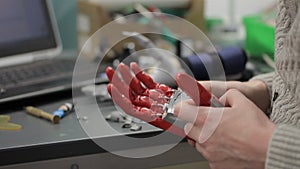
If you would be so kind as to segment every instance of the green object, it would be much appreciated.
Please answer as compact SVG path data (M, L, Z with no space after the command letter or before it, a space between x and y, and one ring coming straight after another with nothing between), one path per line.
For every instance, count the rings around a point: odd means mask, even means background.
M185 9L179 9L175 8L177 9L165 8L160 8L160 10L164 13L170 14L173 15L180 17L184 17L187 12Z
M263 20L261 16L257 15L256 16L252 16L244 17L243 20L245 26L246 32L246 36L245 47L246 51L250 54L250 56L256 57L260 57L264 54L266 54L272 58L274 61L274 53L275 49L274 45L275 37L275 28L272 26L266 24Z
M154 18L152 21L152 23L148 18L144 17L141 17L143 18L139 19L139 23L143 24L147 25L145 24L150 24L161 32L162 35L164 35L164 38L169 42L174 45L176 45L177 41L174 37L173 39L174 36L172 32L168 27L164 26L164 24L158 19L160 18Z
M207 18L206 21L206 27L208 31L212 31L214 27L218 26L223 25L223 20L220 18Z

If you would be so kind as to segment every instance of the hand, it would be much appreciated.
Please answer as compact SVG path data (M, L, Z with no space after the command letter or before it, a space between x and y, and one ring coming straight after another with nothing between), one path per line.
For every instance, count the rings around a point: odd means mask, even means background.
M268 89L265 83L259 80L253 80L251 81L246 82L232 81L223 82L217 81L203 81L199 82L209 91L212 92L215 96L220 97L224 94L224 92L229 90L231 89L235 89L239 91L249 99L255 104L265 113L270 104L270 98L269 94Z
M163 106L170 98L174 91L173 89L165 85L154 82L152 78L144 72L141 69L136 63L131 63L130 66L135 75L132 75L129 68L125 64L121 63L118 67L121 77L119 77L115 70L109 66L106 70L106 73L111 83L108 86L108 90L114 102L124 111L128 114L151 124L162 129L167 130L172 133L178 135L182 137L187 137L183 130L162 119L163 110Z
M239 91L235 89L229 89L219 100L227 107L221 108L198 106L196 106L193 100L186 101L181 104L177 104L175 108L175 114L184 120L189 122L185 127L185 131L194 141L189 141L208 161L212 169L221 168L227 169L242 168L256 168L254 169L264 168L264 166L268 144L275 127L275 126L265 115L261 110ZM220 113L223 115L214 131L209 131L210 126L216 126L214 117L219 117ZM204 143L201 137L207 133L214 132ZM180 83L180 78L176 80ZM202 130L206 128L206 132Z

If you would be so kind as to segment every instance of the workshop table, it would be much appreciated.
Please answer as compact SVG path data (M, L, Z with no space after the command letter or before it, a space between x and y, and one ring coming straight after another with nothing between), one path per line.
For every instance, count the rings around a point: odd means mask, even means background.
M70 91L68 92L39 97L19 103L13 103L1 105L0 114L6 114L11 116L11 122L22 125L22 130L18 131L0 131L0 169L40 168L46 169L55 168L69 168L73 169L86 168L90 169L97 168L153 168L174 165L187 168L192 166L207 168L206 162L186 141L182 141L166 152L152 157L142 158L129 158L120 156L109 152L104 148L98 146L95 142L100 141L103 143L112 145L113 149L122 153L137 155L138 152L148 152L160 150L166 146L175 144L174 140L180 139L172 134L167 134L160 142L146 142L142 144L134 144L126 143L126 137L123 135L140 138L147 138L161 134L161 130L145 123L141 123L142 131L132 131L122 128L122 123L109 122L110 126L116 130L118 134L110 134L105 127L99 128L97 137L93 137L94 142L84 130L79 122L80 118L76 113L72 113L62 118L59 124L53 124L49 121L29 115L24 111L22 107L28 105L33 105L48 111L54 110L64 103L72 101ZM116 110L112 103L108 102L99 105L104 116ZM92 115L94 110L90 110L91 112L86 120L92 120L96 114ZM90 97L82 97L88 106ZM99 125L105 125L100 123ZM187 166L181 166L187 164Z

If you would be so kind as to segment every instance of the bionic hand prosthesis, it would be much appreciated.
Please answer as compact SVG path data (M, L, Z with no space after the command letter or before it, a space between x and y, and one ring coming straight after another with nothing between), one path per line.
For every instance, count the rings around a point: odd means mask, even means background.
M108 86L108 90L114 102L126 113L147 122L152 125L182 137L187 137L183 129L185 123L176 117L173 113L175 104L184 98L185 99L192 99L196 105L206 106L223 107L216 97L206 90L202 85L189 75L179 73L176 77L176 82L179 88L180 89L173 89L166 85L157 83L135 63L130 63L130 68L122 63L117 67L121 77L119 77L117 72L113 68L109 67L105 70L110 82Z

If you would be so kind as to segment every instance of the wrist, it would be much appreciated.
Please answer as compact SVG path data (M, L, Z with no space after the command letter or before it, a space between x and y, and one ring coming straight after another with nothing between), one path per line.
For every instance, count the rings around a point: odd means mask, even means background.
M242 82L246 85L242 85L241 89L243 93L263 111L266 112L270 105L270 97L267 85L262 81L260 80L253 80L246 82Z
M256 152L259 161L264 162L266 161L267 154L270 142L273 134L276 128L276 125L274 123L270 122L269 121L267 125L266 123L266 128L263 130L258 131L259 133L257 138L259 139L254 144L258 146L255 148L257 153ZM260 144L257 144L258 143Z
M252 81L242 82L244 83L248 86L254 88L258 89L258 90L266 92L267 95L268 91L268 87L267 86L263 81L259 80L250 80Z

